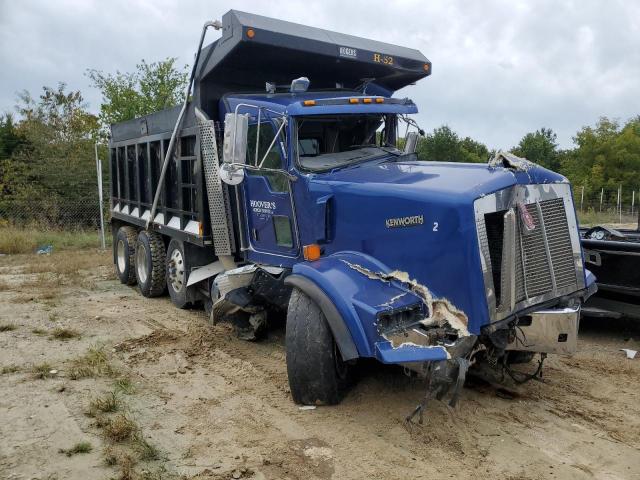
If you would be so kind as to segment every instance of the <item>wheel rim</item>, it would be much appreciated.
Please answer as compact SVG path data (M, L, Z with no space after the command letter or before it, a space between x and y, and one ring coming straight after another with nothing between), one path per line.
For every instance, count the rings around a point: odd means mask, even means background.
M136 251L136 270L138 278L139 284L145 284L148 276L148 262L146 249L143 244L138 244L138 247Z
M175 249L171 253L168 272L169 272L169 282L175 292L179 292L182 290L184 283L184 262L182 254L179 249Z
M117 264L119 272L124 272L126 267L126 259L127 255L125 255L125 245L123 240L118 240L117 245Z

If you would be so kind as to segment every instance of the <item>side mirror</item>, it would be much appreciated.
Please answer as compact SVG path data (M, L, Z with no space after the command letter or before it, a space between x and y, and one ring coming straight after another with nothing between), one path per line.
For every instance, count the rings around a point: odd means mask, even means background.
M223 152L223 163L245 164L247 151L248 115L244 114L227 113L225 117L224 139Z
M417 147L418 139L418 133L416 132L409 132L407 135L405 140L404 153L407 154L415 153Z

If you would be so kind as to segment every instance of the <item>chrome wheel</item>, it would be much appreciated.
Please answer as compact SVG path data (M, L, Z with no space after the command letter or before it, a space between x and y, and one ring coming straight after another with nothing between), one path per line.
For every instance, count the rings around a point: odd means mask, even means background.
M128 256L128 252L126 250L125 244L123 240L118 240L117 245L117 264L119 272L124 272L126 267L126 261Z
M139 242L136 251L136 271L139 284L144 284L147 280L149 268L146 248L143 244Z
M182 290L184 283L184 260L182 254L179 249L174 249L171 254L170 259L168 266L168 273L169 281L172 287L175 292L179 292Z

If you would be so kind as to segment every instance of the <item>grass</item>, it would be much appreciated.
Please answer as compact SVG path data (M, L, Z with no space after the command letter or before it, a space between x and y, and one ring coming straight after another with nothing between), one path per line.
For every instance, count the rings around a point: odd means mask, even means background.
M24 267L24 273L30 274L41 273L51 273L64 276L72 280L79 275L81 270L93 270L97 267L110 265L111 257L107 252L97 252L93 250L75 251L67 251L59 252L46 256L37 256Z
M622 214L622 223L618 213L607 211L597 211L591 208L583 211L577 211L577 215L581 226L601 225L604 224L608 225L625 224L632 224L634 228L638 225L638 216L636 215Z
M11 285L5 281L1 280L0 281L0 292L3 291L8 291L12 289Z
M108 393L101 397L97 397L91 400L89 404L89 408L87 412L87 416L94 417L101 413L111 413L119 411L122 407L122 403L116 391Z
M127 377L122 377L115 380L114 385L115 391L128 395L135 393L135 388L131 380Z
M13 331L17 329L17 327L15 324L11 323L7 323L5 324L1 324L0 327L0 332L2 332Z
M50 372L54 371L53 367L47 362L36 365L34 365L31 370L32 375L36 379L43 379L52 378L56 376L56 374Z
M108 420L103 426L103 432L106 439L114 443L120 443L134 438L139 430L138 425L124 414L119 414Z
M152 461L160 459L160 452L157 447L151 444L145 439L139 430L134 436L133 441L134 450L138 453L140 460L145 461Z
M103 348L105 347L95 346L88 349L85 354L72 360L69 371L69 375L72 380L77 380L83 378L89 378L103 376L116 376L117 370L111 365L108 357Z
M47 334L47 330L45 329L40 328L36 327L31 330L32 333L39 336Z
M99 246L99 235L97 231L91 230L48 230L40 228L20 228L7 226L0 228L0 253L9 254L14 254L35 253L38 247L45 245L53 245L53 251L69 249L96 248Z
M76 338L76 339L81 337L80 333L74 329L63 327L57 327L50 334L51 338L61 340L67 340Z
M68 449L60 449L58 453L63 453L70 457L77 454L82 454L91 452L93 449L92 445L89 442L83 441L77 443Z
M0 374L4 375L5 374L9 374L18 372L20 369L18 366L14 365L9 365L2 367L0 370Z

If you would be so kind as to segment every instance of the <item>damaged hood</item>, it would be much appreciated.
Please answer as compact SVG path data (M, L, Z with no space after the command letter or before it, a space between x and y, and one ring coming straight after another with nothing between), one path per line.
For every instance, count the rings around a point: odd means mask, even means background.
M320 208L308 230L302 232L302 236L322 243L326 255L347 251L362 252L378 260L391 271L406 272L407 276L430 290L435 298L445 298L469 318L469 332L478 334L482 325L489 322L476 229L474 202L478 198L516 184L555 183L567 181L563 177L533 164L526 170L483 164L466 164L412 161L393 161L365 164L325 174L311 175L305 179L309 183L308 190L316 205L327 205ZM325 232L328 238L320 237ZM324 222L324 228L317 228Z

